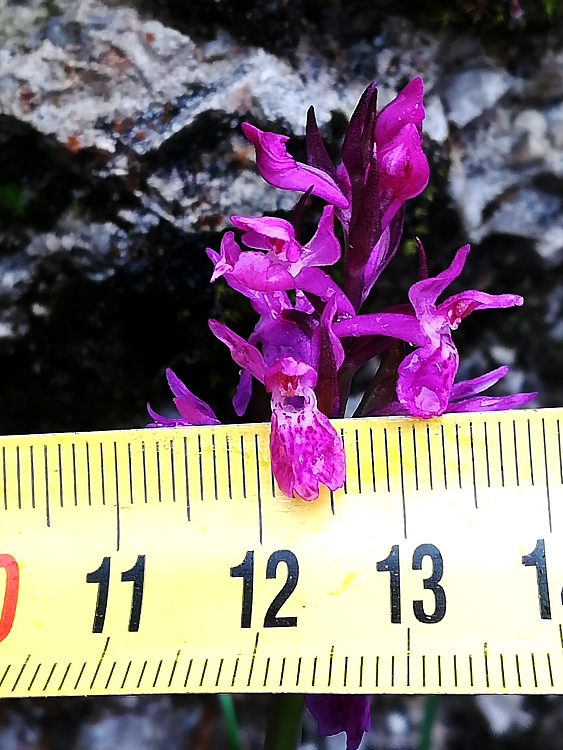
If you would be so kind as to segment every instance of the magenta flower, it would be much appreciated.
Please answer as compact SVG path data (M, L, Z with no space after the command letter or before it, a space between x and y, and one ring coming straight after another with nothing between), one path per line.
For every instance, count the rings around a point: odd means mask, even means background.
M314 387L317 382L317 372L308 364L291 356L282 356L268 365L264 355L252 344L246 341L218 321L210 320L209 324L213 334L227 345L235 362L262 383L272 395L272 427L270 441L272 471L281 490L289 497L298 496L305 500L312 500L318 497L320 482L334 491L344 485L345 474L345 455L342 441L326 416L318 410ZM294 349L281 332L280 338L274 345L274 351L307 351L305 341Z
M256 163L262 177L274 187L296 191L304 192L311 188L311 192L338 207L344 209L348 208L348 200L332 177L322 170L299 162L289 155L284 144L289 140L288 136L280 135L262 131L249 123L243 123L242 128L245 134L254 145L256 150Z
M153 411L149 404L147 404L148 411L154 421L146 427L173 427L203 425L214 425L221 424L209 406L190 391L171 369L167 367L166 374L168 383L175 397L174 402L180 414L180 418L170 418L162 416Z
M330 736L346 731L347 739L346 750L357 750L361 742L364 733L370 729L370 700L368 695L308 695L305 699L307 707L316 719L318 723L320 733L325 736Z
M333 329L338 336L385 335L411 343L418 348L406 357L398 368L397 395L399 401L411 414L421 417L432 417L444 413L450 403L453 385L459 362L459 356L450 334L468 314L479 309L508 307L524 303L520 296L511 294L493 295L473 290L454 295L438 305L437 298L452 281L461 273L470 248L467 244L457 252L450 267L435 277L421 280L411 287L409 296L414 312L414 317L406 314L384 312L370 315L362 315L335 323Z
M503 366L478 377L456 383L452 387L449 404L443 413L451 413L507 410L521 407L530 402L537 396L537 392L532 392L501 396L486 396L478 395L496 383L507 374L509 367ZM410 414L409 409L398 401L393 401L382 407L366 411L365 416L381 416L385 415L400 416Z
M270 292L294 289L299 285L299 275L304 268L335 264L341 254L341 247L333 231L334 211L333 206L326 206L322 214L317 231L310 241L304 247L296 240L294 227L284 219L267 217L261 218L248 218L235 216L231 218L233 224L243 231L242 241L247 247L266 252L242 251L231 232L225 233L221 245L221 253L215 264L215 269L211 279L212 282L222 275L230 274L229 281L236 280L240 285L262 292ZM323 274L326 278L325 288L332 284L330 277Z

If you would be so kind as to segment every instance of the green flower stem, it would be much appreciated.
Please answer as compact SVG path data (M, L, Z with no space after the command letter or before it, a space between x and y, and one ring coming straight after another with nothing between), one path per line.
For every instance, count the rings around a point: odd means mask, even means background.
M241 746L239 730L235 712L233 699L230 694L220 694L219 699L222 711L228 738L228 745L231 750L241 750Z
M264 750L295 750L300 740L304 699L303 695L285 694L273 694L272 701L266 731Z
M438 703L438 696L434 695L428 695L425 700L423 711L422 723L421 728L420 737L418 745L418 750L429 750L431 741L432 730L436 716Z

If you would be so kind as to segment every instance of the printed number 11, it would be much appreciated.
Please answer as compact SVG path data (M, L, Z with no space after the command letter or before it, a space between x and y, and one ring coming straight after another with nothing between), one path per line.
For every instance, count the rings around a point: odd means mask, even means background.
M98 583L98 590L92 632L101 633L104 627L109 591L110 569L110 557L104 557L100 566L94 571L86 575L86 583ZM128 632L137 632L139 628L144 587L145 555L139 555L135 564L131 569L121 573L121 582L133 582L133 588Z

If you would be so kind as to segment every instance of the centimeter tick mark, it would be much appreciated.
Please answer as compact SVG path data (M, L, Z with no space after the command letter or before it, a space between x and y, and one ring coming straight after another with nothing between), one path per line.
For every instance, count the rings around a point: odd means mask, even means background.
M144 676L147 665L147 660L145 660L143 664L139 678L137 682L137 688L138 690L141 686L142 681Z
M85 446L86 450L86 469L87 483L88 505L91 506L92 504L91 480L90 463L90 457L89 444L87 441Z
M179 659L181 651L181 649L180 648L177 652L172 668L169 678L167 687L170 688L175 674Z
M406 505L404 478L403 453L402 442L402 430L400 425L397 428L399 451L399 459L400 479L402 503L403 525L403 529L405 540L407 537L407 528Z
M211 436L212 446L212 456L213 478L214 496L215 500L218 500L218 482L217 475L216 452L216 448L215 435L214 432Z
M229 499L233 499L232 488L231 461L230 442L230 438L227 434L225 437L226 443L226 453L227 469L228 491ZM276 494L275 493L275 489L272 483L272 495ZM272 475L272 482L273 480L273 473Z
M101 483L102 503L105 507L106 503L105 482L104 457L103 443L100 443L100 475Z
M71 667L72 663L70 661L67 666L65 670L62 678L59 684L58 691L62 690L62 688L65 682L67 676Z
M530 419L527 419L527 432L528 438L529 456L530 472L530 476L532 487L535 484L534 480L533 465L533 456L531 434L531 423Z
M477 489L476 477L475 456L474 448L473 431L473 424L471 421L469 424L470 440L471 459L472 469L472 477L474 500L474 504L476 509L478 508Z
M514 448L515 466L516 480L516 484L518 487L520 483L519 470L518 452L517 437L517 432L516 421L517 420L513 419L513 436ZM563 473L562 476L562 483L563 481Z
M357 465L357 475L358 491L361 495L362 491L361 466L360 449L360 444L359 431L357 428L355 431L356 461Z
M170 463L171 476L172 494L172 500L175 504L177 498L176 493L176 479L175 460L174 439L169 439Z
M457 468L458 470L458 483L459 489L462 489L462 476L461 461L460 446L459 429L459 425L456 423L455 427L456 443Z
M518 654L515 654L515 659L517 675L518 685L521 689L522 686L520 668L519 658Z
M428 425L426 428L427 447L428 459L429 478L430 486L430 490L433 490L433 477L432 462L431 439L430 432L430 428Z
M445 433L443 423L440 426L441 439L442 455L442 463L444 482L444 489L448 489L447 465L446 456L445 437Z
M183 440L184 452L184 463L185 477L186 499L186 508L187 520L191 521L190 494L189 469L189 463L188 444L187 437L184 436Z
M207 665L210 659L206 659L203 663L203 668L201 671L201 676L199 679L199 685L201 688L203 684L203 680L205 679L205 674L207 670Z
M60 507L63 507L63 494L64 490L63 489L64 485L63 480L62 452L62 447L60 443L58 445L58 459L59 481Z
M119 466L118 459L117 442L114 441L115 486L116 498L116 548L118 552L120 550L121 530L120 496L119 491Z
M386 471L387 492L390 493L391 489L390 484L389 461L388 441L387 428L383 427L384 439L385 459Z
M158 496L158 502L161 503L162 501L162 483L161 476L160 443L159 441L156 441L154 447L155 453L157 474Z
M369 428L370 442L371 466L373 492L376 492L376 472L375 457L373 435L373 428L371 427Z
M534 653L531 653L532 671L533 671L534 687L536 688L538 687L537 674L535 661L535 657Z
M546 654L547 660L550 679L550 683L551 687L554 687L554 681L551 662L550 655L548 651Z
M133 481L132 460L132 448L131 443L127 442L127 464L129 492L129 499L130 505L134 503Z
M246 475L245 447L244 442L244 435L241 433L240 440L241 468L242 472L242 486L243 496L246 500L247 496Z
M254 439L254 443L256 462L256 471L257 493L258 514L259 534L259 543L263 544L263 524L262 501L261 479L260 474L260 463L259 440L258 434L255 434Z
M504 459L503 454L502 431L502 424L500 420L498 422L498 442L500 462L501 482L501 486L505 488L505 482Z
M121 689L124 689L132 664L132 661L130 660L126 668L121 684Z
M561 434L560 421L561 420L557 419L557 435L558 451L559 465L560 479L560 483L563 484L563 461L561 443Z
M152 685L153 689L156 688L156 687L162 666L163 662L163 661L161 658L157 667L154 679Z
M106 654L110 639L109 635L106 639L100 658L97 665L93 676L90 685L90 689L92 689Z
M198 447L198 457L200 493L200 498L202 502L204 499L204 491L203 468L203 460L202 451L201 436L199 433L197 437Z
M412 430L413 454L413 460L415 480L415 488L418 492L419 488L418 460L417 457L417 450L416 429L414 423L411 428Z
M487 476L487 485L490 489L491 485L490 468L489 448L488 441L487 422L484 422L483 425L484 437L485 459L486 468Z
M247 682L247 687L251 686L250 685L254 668L260 633L256 632L255 642L252 655Z
M87 664L87 662L83 662L82 666L80 670L74 686L74 690L77 690Z
M30 471L31 489L32 507L34 510L36 506L35 499L35 472L34 457L34 453L33 446L30 446Z
M7 494L6 489L7 485L6 476L6 448L4 445L2 448L2 490L4 498L4 509L7 510ZM18 468L18 486L19 484L19 447L17 450L18 462L17 466ZM21 503L19 507L21 510Z
M407 644L406 667L406 682L408 688L410 685L410 670L411 648L411 637L410 626L407 630Z
M40 662L37 666L31 679L28 686L28 692L31 691L33 685L41 666Z
M18 503L18 507L20 510L22 506L21 493L21 476L20 453L20 448L18 445L16 448L16 463L17 481ZM4 488L5 486L5 475L4 477ZM5 503L5 509L6 507L6 501ZM2 450L5 451L5 448Z
M546 492L549 526L550 534L552 531L552 515L551 508L550 485L548 462L548 451L546 435L545 421L543 417L541 421L542 425L542 432L544 461Z
M57 666L57 665L56 661L52 666L50 671L44 684L43 689L44 693L46 691L53 674Z
M221 658L220 661L216 677L215 683L215 687L218 687L222 670L224 662L224 658Z
M483 647L484 665L485 669L485 673L486 687L489 688L490 686L489 672L488 659L488 645L486 641Z
M72 464L73 486L73 490L74 502L75 508L78 504L77 478L76 459L76 444L72 442Z
M47 446L45 444L44 449L44 468L45 490L45 503L46 521L47 527L50 527L50 504L49 481L48 452Z
M190 659L186 673L186 675L184 681L184 688L186 688L189 680L192 667L193 663L193 659Z
M116 666L116 662L114 661L111 668L107 679L105 685L105 686L106 691L108 688Z

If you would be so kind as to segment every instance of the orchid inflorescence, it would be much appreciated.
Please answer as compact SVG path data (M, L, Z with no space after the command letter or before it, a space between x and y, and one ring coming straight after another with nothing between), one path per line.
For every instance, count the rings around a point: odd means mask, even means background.
M247 341L218 320L208 321L213 334L227 345L241 372L233 406L240 418L249 405L254 377L271 395L272 414L270 443L272 471L283 494L311 501L318 497L321 483L333 491L343 487L346 469L343 442L330 419L344 416L355 372L376 357L380 364L353 416L404 415L427 418L450 412L497 410L523 406L535 397L535 392L500 397L480 394L507 374L504 366L470 380L455 382L460 358L450 333L474 310L522 305L522 298L514 294L493 295L471 290L437 301L449 284L461 274L470 248L466 245L457 251L450 266L434 277L428 276L424 249L419 241L419 278L408 291L408 302L367 315L360 311L378 278L394 256L401 242L405 202L424 191L429 179L429 164L422 149L423 83L416 77L385 107L377 111L377 84L368 85L353 114L342 144L341 163L335 168L323 144L313 108L308 111L306 131L307 164L296 161L286 150L287 136L264 131L246 122L242 130L255 147L257 167L263 178L275 187L304 193L290 218L232 216L231 220L239 235L229 230L222 238L220 251L206 250L214 266L211 282L222 276L231 287L248 298L259 319ZM324 735L346 730L349 750L355 750L369 724L368 696L310 696L307 701ZM167 418L150 410L153 428L219 424L213 410L190 391L170 369L166 373L180 417ZM326 202L313 237L303 245L299 239L303 214L310 194ZM343 284L339 284L324 270L343 259ZM340 223L343 247L335 231L335 219Z

